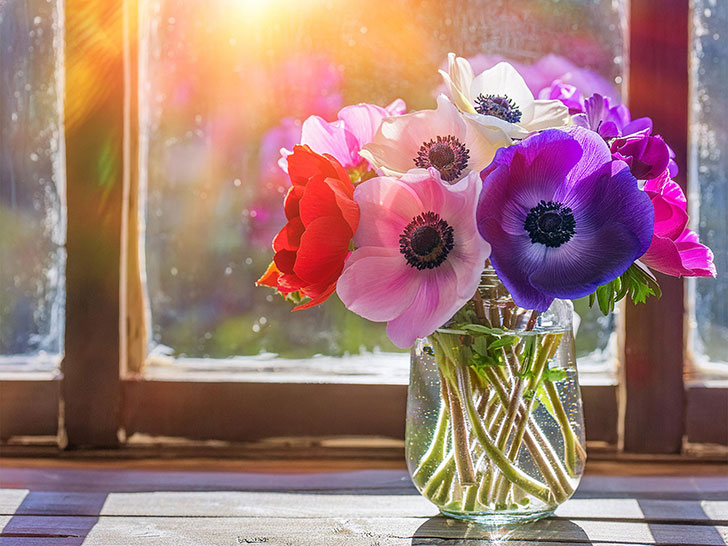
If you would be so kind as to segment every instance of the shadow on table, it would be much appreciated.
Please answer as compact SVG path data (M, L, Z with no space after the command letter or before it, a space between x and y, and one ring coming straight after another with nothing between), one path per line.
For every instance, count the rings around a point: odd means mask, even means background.
M531 523L514 526L489 527L440 516L436 516L427 520L414 533L411 544L415 546L430 546L442 544L443 540L448 540L448 544L456 544L460 546L470 545L501 544L531 544L537 541L552 544L586 545L591 543L587 535L579 525L569 520L553 519L546 519Z

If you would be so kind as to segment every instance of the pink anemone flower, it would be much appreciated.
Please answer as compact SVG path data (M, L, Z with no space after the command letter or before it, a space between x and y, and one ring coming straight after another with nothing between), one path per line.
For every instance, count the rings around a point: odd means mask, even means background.
M378 177L365 181L355 189L354 198L360 208L361 220L353 241L357 248L349 258L337 285L337 293L348 309L371 321L387 323L387 335L396 346L403 348L411 346L417 338L430 335L454 315L473 295L479 283L482 270L490 252L490 245L479 236L475 219L475 208L482 184L476 171L452 185L445 183L436 169L412 169L399 179L391 177Z
M320 154L331 154L345 169L358 168L368 163L359 154L363 147L372 141L384 118L404 114L406 106L402 99L397 99L384 108L376 105L363 103L344 107L338 113L338 120L331 122L326 122L322 117L314 115L308 117L303 123L301 130L301 145L308 145L316 152ZM293 153L283 147L278 165L287 173L287 156Z

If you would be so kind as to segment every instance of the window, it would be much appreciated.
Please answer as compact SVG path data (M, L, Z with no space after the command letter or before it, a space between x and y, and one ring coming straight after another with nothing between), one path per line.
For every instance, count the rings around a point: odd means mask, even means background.
M690 180L691 184L690 198L696 230L704 242L714 251L715 263L719 272L728 271L728 231L726 227L725 211L728 207L728 156L722 143L728 141L728 94L724 82L728 80L728 67L724 61L728 52L728 5L724 2L706 0L694 2L694 31L692 48L692 88L693 100ZM728 276L719 273L716 279L698 279L690 283L689 289L692 302L691 327L692 354L699 371L708 376L728 378Z
M60 45L62 37L57 2L26 1L4 5L0 10L2 83L0 92L0 370L14 369L18 371L51 370L59 364L63 349L64 325L65 215L65 179L62 128L62 71Z
M46 71L28 84L47 114L16 126L3 122L1 212L31 216L38 288L43 298L27 298L34 292L6 289L17 274L14 255L31 256L22 239L2 233L2 298L23 296L29 304L0 307L0 320L13 313L14 346L0 330L0 354L24 354L18 366L31 366L33 353L63 354L62 378L35 377L25 382L7 367L0 377L0 436L4 442L26 435L55 434L62 400L63 435L72 446L136 445L151 436L244 442L273 437L363 435L398 438L403 434L407 354L393 350L380 326L363 322L332 300L320 309L291 314L287 305L252 284L270 260L269 241L280 225L280 200L287 180L275 165L278 149L295 143L302 119L313 113L332 121L341 105L363 101L386 104L401 96L412 109L430 107L441 83L434 70L452 49L483 62L504 56L528 68L543 60L571 72L568 62L588 69L590 77L628 96L634 115L649 115L676 152L684 183L687 170L688 34L691 14L684 0L631 0L628 20L626 1L534 0L518 4L448 1L216 0L201 6L179 0L71 0L54 4L27 0L0 7L2 78L19 71L16 51L31 44L16 28L40 17L45 50L33 41L33 70ZM578 348L589 439L630 451L678 453L687 442L728 444L728 438L714 423L728 423L726 387L684 380L683 315L683 281L663 278L664 299L603 318L577 301L581 321ZM700 181L689 180L701 197L700 235L715 246L719 270L725 257L725 233L710 227L721 207L713 196L726 189L724 166L704 136L723 127L706 108L717 108L718 69L705 70L693 82L707 97L697 121L696 150L710 151L691 166ZM693 353L718 361L726 322L720 284L697 283ZM45 188L22 206L11 205L6 173L22 167L23 183ZM707 0L694 13L698 25L711 26L721 12ZM63 277L47 274L63 271L64 193L67 197L66 306L63 312ZM4 114L13 111L17 81L0 88ZM27 149L4 143L22 128ZM694 36L705 52L716 29ZM696 66L705 66L721 53L707 52ZM65 81L65 111L59 106L58 91ZM16 320L19 312L37 322ZM655 34L654 20L666 31Z

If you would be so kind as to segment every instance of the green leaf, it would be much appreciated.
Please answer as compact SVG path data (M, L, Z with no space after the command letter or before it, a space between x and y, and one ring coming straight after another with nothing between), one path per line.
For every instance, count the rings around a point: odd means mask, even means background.
M564 380L567 376L567 371L563 368L549 368L543 371L543 381L549 381L554 382Z
M445 328L442 328L435 330L439 333L449 334L456 335L466 335L469 333L468 332L464 330L454 329Z
M555 417L555 411L550 399L542 383L538 388L536 392L536 402L541 403L549 414Z
M605 315L614 310L615 304L628 295L634 303L644 303L650 295L661 297L661 290L655 278L648 269L635 261L625 273L606 284L598 287L595 292L589 296L589 306L593 305L595 298L601 311Z
M493 335L499 337L504 335L508 332L498 328L492 328L479 324L458 324L454 326L459 329L465 330L469 332L476 333Z
M477 354L484 355L488 354L489 347L488 343L487 338L480 336L475 336L473 342L471 346L472 350Z
M487 349L492 350L516 344L519 342L520 338L514 335L506 335L497 339L488 345Z

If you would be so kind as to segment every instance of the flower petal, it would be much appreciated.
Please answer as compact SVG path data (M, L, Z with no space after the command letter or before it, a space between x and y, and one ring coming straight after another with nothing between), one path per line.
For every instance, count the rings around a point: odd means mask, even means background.
M343 121L339 121L330 123L318 116L311 116L304 121L302 127L301 144L310 146L316 152L320 154L330 154L346 167L355 165L359 160L358 152L359 146L353 134L348 131Z
M334 282L341 273L353 233L347 223L340 217L327 216L314 219L306 226L306 230L302 235L293 270L297 276L311 284L316 283L327 283Z
M534 105L533 118L526 124L524 124L529 131L536 131L568 125L570 118L569 109L564 103L559 100L535 100Z
M473 102L480 95L508 96L522 112L521 123L526 126L533 118L534 108L534 97L522 77L513 66L505 62L501 62L475 77L470 87L470 97Z
M452 136L464 143L466 134L465 123L457 110L443 94L437 98L438 110L424 110L400 116L385 118L372 142L364 147L360 155L388 174L395 176L402 175L416 166L414 162L422 145L441 136Z
M344 122L346 129L356 138L356 146L352 153L353 160L359 161L358 151L366 144L371 142L379 127L383 119L390 115L385 109L375 105L367 104L359 104L346 107L339 111L338 118Z
M366 181L358 185L353 196L360 208L361 219L353 241L357 247L378 246L398 248L400 234L413 218L424 211L424 207L416 192L407 184L399 180L389 177L377 177Z
M431 334L453 316L454 314L468 300L458 297L456 289L456 274L446 261L438 269L421 272L421 282L411 304L398 316L387 324L387 335L396 346L403 348L413 345L418 337L425 337Z
M337 294L348 309L369 320L380 322L392 320L403 312L413 301L418 290L421 279L419 272L407 264L406 260L397 248L374 247L370 246L358 249L351 255L337 284Z

